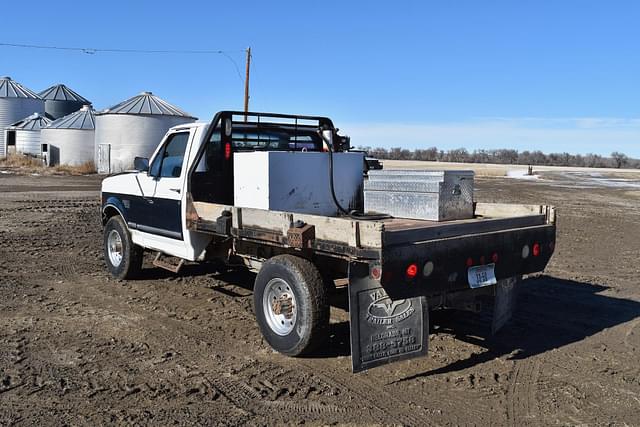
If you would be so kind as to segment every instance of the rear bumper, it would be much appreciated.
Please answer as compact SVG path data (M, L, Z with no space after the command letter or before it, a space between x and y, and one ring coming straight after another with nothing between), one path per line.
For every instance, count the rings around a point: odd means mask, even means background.
M421 296L434 296L448 292L469 289L467 274L470 260L473 266L494 263L497 281L515 276L543 271L555 250L556 224L546 224L537 226L527 227L496 232L470 235L447 239L433 240L383 249L381 260L382 275L381 284L392 300ZM417 275L413 278L408 278L406 272L409 264L415 264L418 268ZM431 262L434 270L428 275L431 266L426 264ZM534 245L539 249L534 251Z

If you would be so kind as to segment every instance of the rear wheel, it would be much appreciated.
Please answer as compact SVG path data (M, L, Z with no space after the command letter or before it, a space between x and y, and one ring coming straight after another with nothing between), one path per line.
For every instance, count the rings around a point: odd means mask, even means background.
M290 255L279 255L265 262L257 275L254 288L254 309L257 322L264 337L271 347L284 354L295 356L311 352L327 340L329 320L329 308L326 288L318 269L308 260Z
M107 267L112 276L117 279L130 279L136 277L140 272L142 267L143 253L143 248L133 243L127 227L123 220L120 216L115 216L109 219L104 229L104 256Z

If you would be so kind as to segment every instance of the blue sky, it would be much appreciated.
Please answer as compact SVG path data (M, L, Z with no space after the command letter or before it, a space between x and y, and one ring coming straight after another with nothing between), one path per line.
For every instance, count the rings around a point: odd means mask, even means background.
M0 42L96 48L226 50L244 73L244 48L252 46L251 110L330 115L356 145L483 149L502 148L608 154L615 149L640 158L640 1L551 1L293 2L136 1L90 2L29 2L28 7L14 1L4 6ZM0 75L9 75L36 92L61 81L92 101L97 109L105 108L147 89L202 119L208 119L219 109L242 109L243 83L230 59L222 55L164 55L67 52L0 47Z

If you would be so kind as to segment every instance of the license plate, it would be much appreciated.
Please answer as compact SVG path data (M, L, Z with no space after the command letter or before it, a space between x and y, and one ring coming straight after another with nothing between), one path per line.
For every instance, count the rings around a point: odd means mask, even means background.
M476 266L468 268L468 281L471 288L477 288L486 286L495 285L497 282L495 275L495 264L487 264L489 265Z

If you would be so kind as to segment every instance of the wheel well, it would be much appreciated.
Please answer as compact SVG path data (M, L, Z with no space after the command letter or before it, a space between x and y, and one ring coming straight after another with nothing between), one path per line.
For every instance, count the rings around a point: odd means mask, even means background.
M102 222L103 226L106 225L106 224L111 217L119 215L121 216L121 214L118 209L113 206L109 205L104 208L102 212Z

